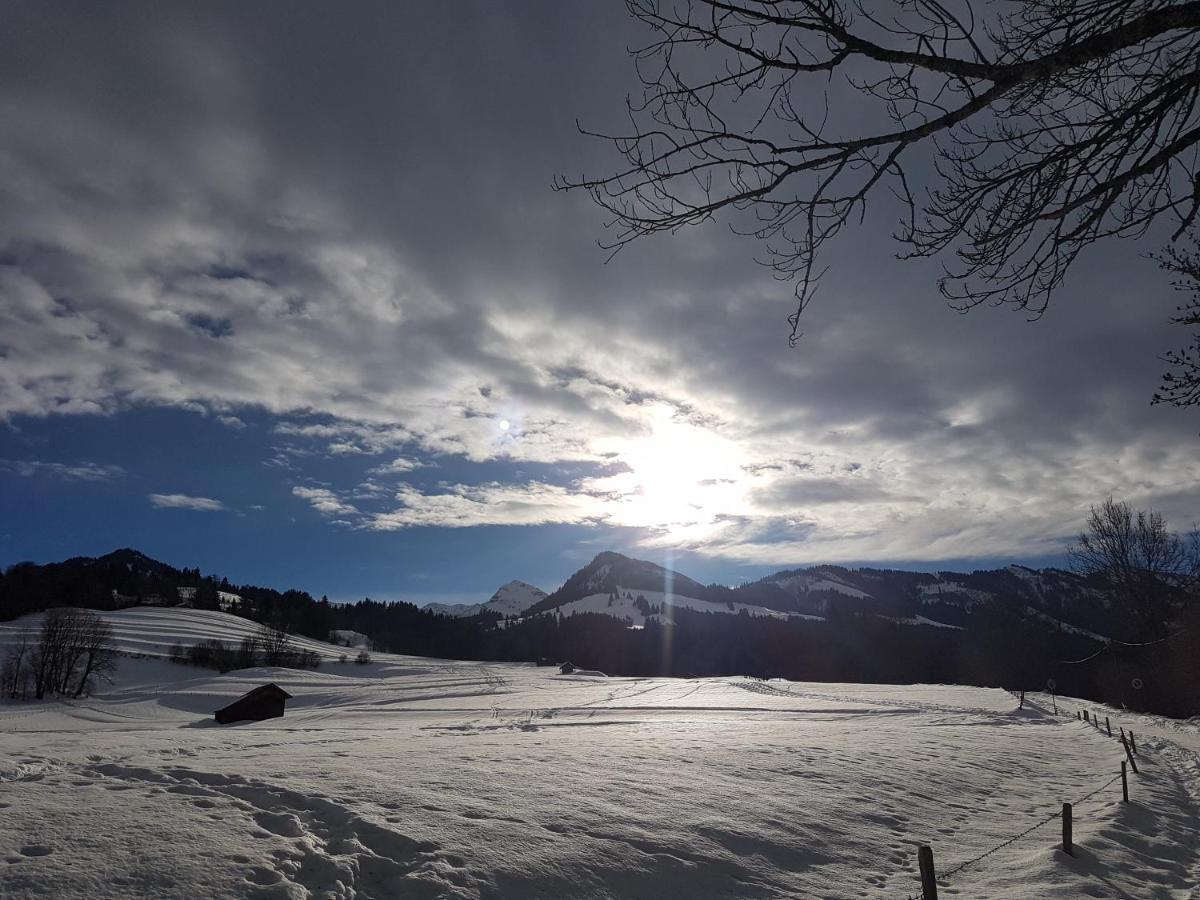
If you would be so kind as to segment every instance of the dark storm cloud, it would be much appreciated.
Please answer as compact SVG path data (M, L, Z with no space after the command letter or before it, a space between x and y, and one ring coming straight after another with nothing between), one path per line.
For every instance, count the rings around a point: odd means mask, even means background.
M1035 324L1002 309L953 314L934 297L935 265L894 261L889 207L839 244L798 350L787 349L784 326L790 294L751 261L756 248L717 224L631 247L603 266L601 215L583 196L550 193L554 174L605 171L618 163L608 147L575 132L576 117L595 128L619 127L633 72L624 50L640 36L619 5L555 3L355 6L238 4L24 5L9 9L0 55L0 415L107 414L138 404L198 404L231 420L243 406L275 413L294 468L308 452L363 456L367 468L421 466L414 454L596 464L639 454L638 440L659 434L667 452L689 457L708 434L712 465L696 467L696 519L646 538L754 561L972 556L1057 549L1090 504L1112 492L1189 521L1196 496L1195 423L1185 414L1149 408L1161 350L1176 342L1165 323L1174 303L1165 282L1134 246L1110 245L1085 258L1047 316ZM295 488L294 497L359 528L587 521L655 527L635 471L596 470L567 486L533 482L451 484L430 494L343 485ZM690 507L673 496L656 501L677 515ZM663 415L695 431L666 429ZM746 473L731 492L729 470Z

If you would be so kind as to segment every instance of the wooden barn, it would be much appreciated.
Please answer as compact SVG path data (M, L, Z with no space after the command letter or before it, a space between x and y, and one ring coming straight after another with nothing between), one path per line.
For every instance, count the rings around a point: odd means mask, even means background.
M241 721L259 721L284 715L285 701L293 697L273 682L255 688L225 707L216 711L215 718L218 723L225 724Z

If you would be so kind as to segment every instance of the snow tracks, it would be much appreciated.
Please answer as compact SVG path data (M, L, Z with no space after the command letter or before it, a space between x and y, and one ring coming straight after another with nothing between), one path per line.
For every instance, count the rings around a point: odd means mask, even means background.
M52 830L34 828L40 837L24 839L19 850L0 862L0 894L14 898L87 891L87 896L246 897L262 900L350 900L354 898L449 898L478 896L462 860L428 841L413 839L400 830L403 814L391 815L387 824L368 820L334 798L301 792L256 779L200 771L177 765L153 768L96 761L72 770L35 765L32 758L6 787L34 787L43 808L49 800L79 808L74 827L60 820ZM107 852L92 858L88 851L94 845L107 847Z

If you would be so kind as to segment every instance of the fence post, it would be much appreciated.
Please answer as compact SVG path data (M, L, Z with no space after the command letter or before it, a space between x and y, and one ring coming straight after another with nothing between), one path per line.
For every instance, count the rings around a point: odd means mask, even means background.
M1137 764L1133 757L1129 744L1124 735L1122 735L1121 742L1126 753L1129 764L1135 774L1139 774Z
M1088 722L1090 721L1089 716L1089 712L1086 710L1084 710L1082 716L1083 714L1083 721Z
M1069 855L1073 855L1072 828L1072 804L1064 802L1062 806L1062 849Z
M1137 754L1136 740L1134 734L1131 729L1129 733L1130 742L1132 749L1133 754Z
M1123 800L1124 804L1129 802L1127 775L1127 763L1124 761L1121 762L1121 776Z
M922 889L922 900L938 900L938 895L935 870L932 850L929 845L920 845L918 851L918 857Z
M1108 716L1105 716L1105 720L1108 736L1112 737L1111 726L1110 721Z

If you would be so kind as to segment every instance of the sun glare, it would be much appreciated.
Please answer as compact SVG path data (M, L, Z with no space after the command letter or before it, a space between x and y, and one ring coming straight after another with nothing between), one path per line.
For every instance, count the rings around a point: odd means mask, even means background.
M623 525L666 528L674 533L710 524L719 513L734 511L742 505L742 453L733 442L704 428L660 417L655 420L650 435L624 442L617 453L629 470L612 478L613 485L623 498L620 519Z

